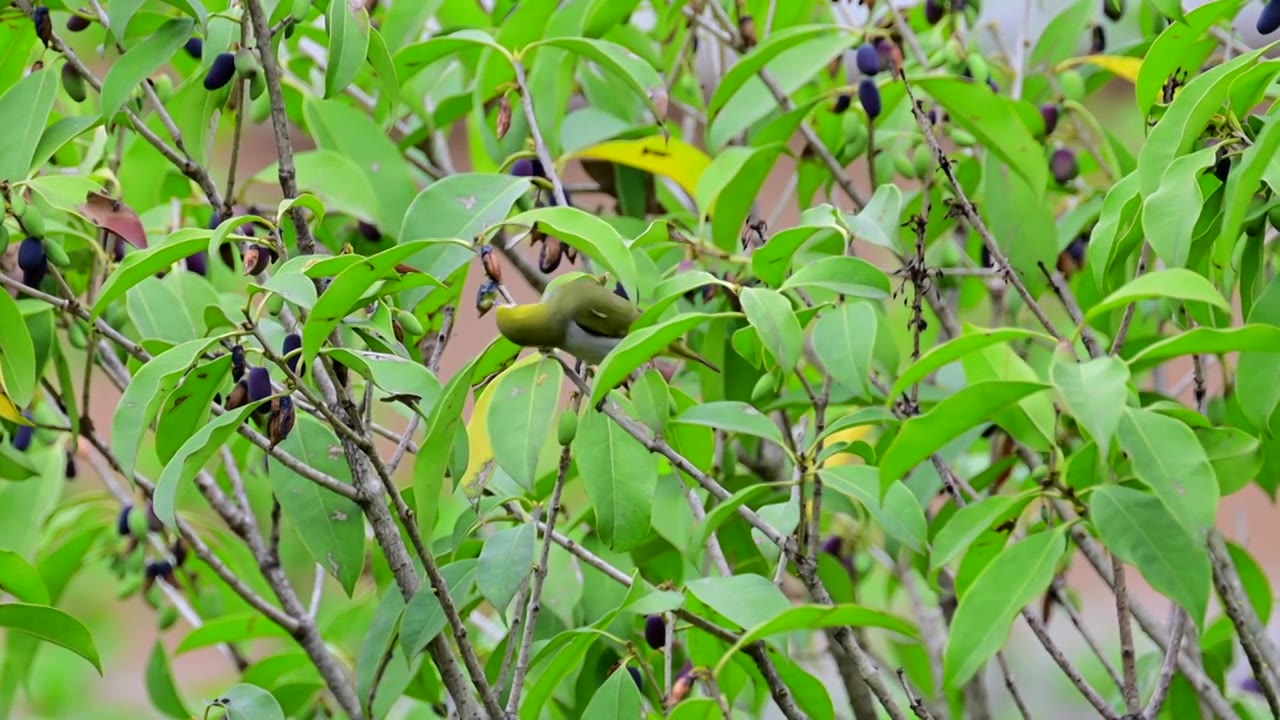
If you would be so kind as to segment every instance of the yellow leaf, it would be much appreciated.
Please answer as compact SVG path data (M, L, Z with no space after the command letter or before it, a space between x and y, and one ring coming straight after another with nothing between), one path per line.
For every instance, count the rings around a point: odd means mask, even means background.
M21 411L8 395L7 390L2 372L0 372L0 419L8 420L20 425L31 426L34 425L22 415Z
M667 139L660 135L633 140L610 141L592 146L571 154L568 159L592 159L620 164L670 178L693 197L702 174L711 163L711 159L700 149L676 138Z
M852 443L856 441L866 439L874 429L872 425L858 425L834 433L827 438L826 445L832 446L842 442L847 443ZM856 464L864 464L863 458L851 452L844 451L828 457L823 467L833 467Z
M488 417L491 401L502 376L521 366L536 362L541 357L541 352L531 352L510 365L500 374L489 381L475 401L466 429L468 438L469 458L466 471L461 479L460 485L471 498L483 488L477 484L482 477L487 479L496 468L490 468L496 462L488 429ZM544 447L544 457L540 459L539 466L540 473L546 464L546 452ZM549 441L554 442L554 436L549 436ZM551 462L555 462L556 458L552 455Z
M1088 55L1064 60L1056 66L1055 70L1059 72L1083 64L1092 64L1128 81L1135 83L1138 77L1142 62L1141 58L1122 56L1098 55Z

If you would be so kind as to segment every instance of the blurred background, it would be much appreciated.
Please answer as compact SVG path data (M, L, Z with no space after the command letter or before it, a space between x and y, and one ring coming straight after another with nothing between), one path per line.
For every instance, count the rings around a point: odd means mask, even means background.
M31 677L31 704L19 706L13 717L23 719L89 717L103 720L161 717L148 700L144 672L157 633L154 612L136 596L122 603L114 598L114 580L104 566L87 567L72 583L63 599L64 608L88 624L103 655L105 677L98 677L83 661L56 647L43 646ZM1005 654L1036 718L1055 720L1095 716L1019 620ZM1247 548L1269 578L1280 577L1280 528L1272 500L1253 485L1221 502L1218 522L1227 537ZM1055 15L1071 3L1064 0L985 0L981 22L991 24L1005 47L1015 47L1025 39L1032 43ZM189 708L199 713L204 702L237 680L229 661L211 648L174 657L172 670ZM1066 579L1083 603L1082 614L1117 666L1119 657L1113 597L1086 563L1078 562ZM1136 148L1144 135L1142 118L1135 112L1132 84L1118 79L1090 97L1087 104L1103 123ZM492 315L477 319L465 302L440 370L446 378L486 346L496 334ZM270 124L248 124L241 148L239 177L244 178L273 164L276 155ZM1058 612L1049 625L1055 637L1098 688L1106 687L1103 674L1065 616ZM772 209L786 190L796 165L784 154L757 201L763 209ZM106 382L98 382L90 413L98 428L109 428L118 396ZM1106 23L1110 48L1122 48L1137 39L1136 0L1128 0L1132 10L1117 24ZM1132 569L1127 575L1133 597L1164 621L1168 607ZM1253 27L1262 3L1252 1L1240 13L1235 28L1248 45L1263 44ZM458 128L448 140L455 166L462 172L470 170L466 129ZM1014 717L998 673L988 675L988 686L997 718ZM83 460L79 479L67 486L68 493L101 492L101 480ZM225 177L230 135L228 123L222 123L213 177ZM530 301L536 294L513 272L506 273L518 301ZM794 224L800 213L791 201L771 227L771 232ZM865 22L867 9L843 1L845 17L856 27ZM181 621L162 636L171 651L190 629ZM79 50L103 74L110 62L95 55L92 46ZM256 201L274 203L279 197L274 188L257 187ZM850 175L868 196L862 162L851 166ZM475 267L463 298L473 298L483 274ZM589 182L589 178L575 165L566 172L566 182ZM302 131L293 128L294 147L299 151L312 148ZM293 574L300 592L307 592L311 583L309 571ZM714 88L712 67L703 53L704 84ZM1135 630L1140 656L1154 648ZM1241 659L1230 678L1233 686L1243 677ZM1210 393L1220 390L1220 376L1211 372ZM828 675L833 695L842 692L839 681ZM92 698L93 715L83 715L86 698ZM404 483L412 465L405 462L399 475ZM1205 3L1201 0L1183 0L1188 9ZM1080 55L1088 51L1088 38L1081 38ZM591 197L581 204L588 208L601 201ZM899 0L896 5L907 8L916 2ZM1187 368L1177 368L1170 375L1178 378ZM0 505L5 502L6 489L0 487ZM1210 621L1220 613L1211 604ZM415 0L383 0L384 4Z

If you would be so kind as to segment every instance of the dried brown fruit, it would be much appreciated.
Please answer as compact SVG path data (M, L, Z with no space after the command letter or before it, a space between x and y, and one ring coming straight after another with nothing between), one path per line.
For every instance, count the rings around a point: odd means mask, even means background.
M271 416L268 429L272 449L287 438L296 423L296 412L294 404L291 398L286 395L277 397L272 402Z
M540 251L539 260L539 269L544 273L552 273L559 267L563 254L563 243L557 237L547 237L543 243Z
M480 254L482 265L488 278L496 283L502 283L502 276L501 265L496 254L491 245L485 244L480 248Z
M501 140L505 137L510 128L512 117L512 107L509 98L504 95L499 102L499 107L495 131L497 139Z

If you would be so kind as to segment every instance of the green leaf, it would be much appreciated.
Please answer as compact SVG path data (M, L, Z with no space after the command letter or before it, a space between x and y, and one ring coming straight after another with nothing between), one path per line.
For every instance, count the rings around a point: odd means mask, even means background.
M824 369L841 386L864 397L872 397L870 376L878 330L878 317L873 306L867 303L845 303L823 314L816 321L811 334L811 342L814 353Z
M1043 29L1031 55L1030 62L1035 66L1052 66L1073 55L1080 44L1080 40L1086 33L1097 7L1097 0L1077 0L1056 14Z
M417 657L435 637L443 631L448 623L434 587L429 583L424 583L405 607L401 622L400 635L401 649L407 659L411 660ZM477 560L467 559L444 565L440 570L450 595L457 604L473 592L476 582Z
M1171 417L1140 408L1127 408L1119 427L1120 447L1131 457L1134 474L1166 504L1173 515L1190 530L1200 531L1213 527L1219 500L1219 489L1213 468L1193 431L1184 423Z
M478 29L463 29L449 34L434 37L426 41L408 45L397 52L394 57L396 71L402 83L406 82L423 69L445 58L464 50L484 48L490 49L510 61L512 55L494 40L490 34Z
M21 601L36 604L48 604L50 600L49 592L39 572L34 568L18 553L8 550L0 549L0 590L11 595Z
M165 399L179 384L188 371L200 358L208 348L218 342L216 338L193 340L173 347L154 357L140 368L126 387L113 416L111 438L112 449L126 477L132 478L142 437L150 426Z
M407 258L425 249L441 244L452 244L448 241L419 240L414 242L406 242L352 264L337 275L317 300L303 327L303 361L310 365L331 334L348 314L357 306L375 284L398 278L401 274L394 268ZM443 286L435 280L434 285Z
M925 78L912 81L915 87L926 93L943 106L954 123L974 136L1027 182L1034 197L1042 197L1048 180L1048 167L1042 147L1021 119L1012 102L993 92L987 85L959 79L945 78Z
M497 532L486 540L479 556L476 572L476 585L483 596L505 617L506 609L521 585L529 575L534 565L536 545L535 529L531 522Z
M173 264L201 250L211 249L210 257L216 256L218 246L209 247L213 232L205 229L191 228L178 231L146 249L131 251L108 277L100 291L91 313L93 319L100 317L107 307L126 294L129 290L148 278L153 277L160 271L169 269Z
M339 213L376 224L385 216L380 193L375 190L370 178L354 158L362 155L358 152L350 155L326 149L318 149L297 153L294 158L296 177L299 188L320 198L329 214ZM277 185L279 173L278 163L272 163L253 176L253 182L268 185Z
M724 313L682 313L671 319L651 326L632 330L608 355L600 366L592 390L591 402L594 406L642 365L662 353L670 344L682 338L691 330L716 320L740 317L739 313L728 312Z
M771 34L734 63L721 77L707 106L708 113L713 114L725 106L743 86L753 79L757 79L762 69L785 51L805 43L816 40L825 40L842 49L851 46L857 37L838 26L830 24L814 24L783 28ZM826 37L839 34L839 38Z
M498 378L487 419L487 424L495 459L500 467L525 489L532 491L536 478L539 461L552 424L547 420L555 416L565 372L559 362L550 356L540 355L536 361L511 368Z
M771 420L756 409L745 403L736 401L720 401L694 405L679 415L670 419L669 423L700 425L723 431L749 435L772 441L781 447L785 447L785 441L777 425Z
M416 518L426 537L434 530L441 485L454 447L459 429L465 427L462 416L469 394L476 360L456 372L442 392L426 424L427 429L415 462L413 488L416 507Z
M1058 356L1051 367L1051 377L1067 407L1106 456L1109 452L1112 438L1115 434L1124 412L1130 374L1128 366L1118 358L1106 356L1080 363Z
M1268 577L1263 569L1244 547L1228 541L1227 546L1228 552L1240 576L1241 583L1251 604L1254 608L1263 626L1267 626L1274 601L1274 595Z
M713 577L699 578L686 583L687 591L731 622L744 629L756 627L782 614L792 607L790 602L779 588L768 579L758 574L741 574L727 577Z
M112 31L118 41L123 41L129 26L135 14L144 4L145 0L118 0L109 4L108 17Z
M0 292L0 377L4 384L4 390L18 407L23 408L30 404L34 396L37 380L35 348L30 334L17 303L7 292Z
M992 415L1025 398L1050 387L1044 383L989 381L969 385L946 398L929 411L905 421L897 435L880 458L881 493L885 493L889 485L903 476L961 434L989 420Z
M0 479L15 481L26 480L41 474L31 462L27 454L19 452L9 443L0 443Z
M1107 548L1123 560L1135 566L1152 588L1178 602L1202 631L1209 597L1211 578L1210 562L1202 539L1192 534L1179 518L1170 514L1167 504L1151 494L1123 486L1105 486L1091 492L1089 517Z
M325 354L329 355L368 379L390 396L411 398L421 401L421 405L427 409L433 408L441 392L440 383L426 366L396 355L344 348L325 349Z
M32 169L32 161L37 147L44 133L60 85L59 74L49 67L31 73L7 89L0 97L0 127L5 127L5 132L0 133L0 180L12 182L24 180Z
M168 657L162 641L158 638L153 646L146 670L145 678L148 695L153 705L166 716L185 720L191 719L191 713L185 707L173 678Z
M787 374L794 370L802 355L804 342L802 329L789 300L778 291L755 287L742 289L739 299L748 321L759 334L762 344Z
M986 329L967 325L963 334L931 349L904 370L888 394L889 398L895 398L907 391L911 385L918 383L939 370L971 353L996 344L1011 342L1015 340L1036 339L1053 344L1053 338L1043 333L1017 328L1006 328Z
M185 442L173 459L168 462L156 483L153 502L156 515L170 529L175 526L177 492L182 484L192 479L221 446L225 445L249 415L261 405L271 401L273 396L246 405L213 419Z
M720 658L715 671L720 673L737 652L750 643L783 633L840 626L881 628L901 634L909 638L918 638L918 629L911 623L897 616L857 604L825 605L810 604L793 606L766 621L751 628Z
M415 197L405 216L398 237L402 242L417 239L447 237L465 240L468 245L484 230L505 220L515 202L527 192L530 186L528 178L497 174L465 173L446 177L431 184ZM408 262L438 278L447 277L475 256L470 247L442 246L435 249L424 251Z
M183 639L175 650L175 654L183 654L190 651L223 643L235 643L264 638L289 638L288 632L265 617L255 612L244 612L207 619L203 625L194 629Z
M923 510L913 492L901 483L892 484L881 500L879 473L875 467L846 465L821 470L820 475L829 488L836 490L861 504L880 523L887 535L917 552L923 552L928 529Z
M893 250L901 252L900 233L903 199L901 191L894 183L882 183L875 191L865 207L856 214L848 213L841 213L842 221L847 227L849 234L858 239Z
M355 80L364 65L368 50L369 40L366 30L368 23L368 13L364 9L354 14L349 3L330 2L325 14L325 29L329 39L328 52L328 62L325 72L325 99L332 98L340 93Z
M604 413L588 408L583 412L572 446L574 459L596 519L594 527L600 538L612 551L624 552L639 546L648 538L658 476L658 462L656 457Z
M1033 296L1039 296L1049 282L1039 266L1053 267L1059 251L1055 233L1042 231L1055 226L1056 218L1050 205L1041 199L1041 194L1022 177L1009 169L995 152L988 152L984 161L982 190L985 200L982 207L983 215L987 217L988 228L997 240L997 245ZM970 83L974 89L981 86Z
M225 720L240 720L240 718L253 718L253 720L285 720L285 715L278 702L270 692L252 685L241 683L220 694L215 704L225 707L228 712L224 716Z
M195 23L191 18L180 17L169 19L141 42L113 61L107 74L103 80L101 94L103 120L109 122L147 78L170 60L174 54L190 39Z
M712 237L717 246L727 251L734 251L741 240L743 226L751 212L761 188L781 153L787 148L780 142L758 147L730 147L719 153L699 177L695 198L696 205L704 214L711 217Z
M845 256L833 256L802 266L784 282L781 289L806 288L815 287L852 297L866 298L875 300L887 298L891 290L888 278L880 268L860 258Z
M212 361L192 368L181 380L181 384L164 398L156 425L154 451L161 462L168 462L183 444L210 416L215 395L225 387L225 381L230 371L232 360L231 354L225 354Z
M815 224L805 224L784 230L771 237L767 243L752 255L752 270L755 275L772 287L780 287L786 278L786 273L796 252L803 246L810 243L828 239L834 234L841 234L842 240L847 239L846 231L836 223L834 214L828 213L819 213L820 208L815 208L805 212L805 217L821 214L823 222Z
M269 464L270 481L283 511L297 530L310 556L337 580L350 598L364 565L364 524L362 511L354 501L324 489L279 462ZM304 415L298 418L296 427L279 447L307 466L343 481L350 482L350 469L342 454L340 441L330 429L314 417Z
M1169 298L1191 302L1204 302L1229 312L1231 307L1209 280L1191 270L1176 268L1149 272L1134 279L1089 309L1086 315L1086 322L1108 311L1142 300L1154 298Z
M1273 108L1267 114L1265 124L1255 139L1234 162L1226 181L1221 229L1214 248L1214 258L1216 262L1230 264L1248 211L1268 167L1280 149L1280 117Z
M1216 39L1205 37L1208 29L1225 16L1232 14L1243 4L1241 0L1219 0L1197 8L1186 15L1185 23L1179 22L1170 23L1151 45L1143 58L1135 85L1136 97L1139 111L1145 116L1161 97L1163 87L1170 75L1180 69L1199 69L1217 45Z
M1032 535L1003 549L985 568L963 595L955 612L945 652L945 686L950 689L962 687L1006 642L1012 624L1022 609L1041 595L1052 581L1058 560L1066 549L1065 535L1061 530L1052 530Z
M582 714L582 718L639 718L644 717L641 692L626 667L619 666L595 692Z
M98 653L90 631L78 619L56 608L38 604L16 603L2 603L0 607L0 626L32 636L40 640L63 647L90 662L102 677L103 672Z
M992 528L996 521L1020 512L1034 497L1036 491L1029 491L1017 496L990 496L958 509L937 533L932 542L929 568L931 573L959 556L972 545L977 538Z
M526 45L525 52L538 47L556 47L588 60L619 79L643 101L656 118L661 115L650 96L650 91L664 87L663 79L654 68L624 47L613 42L579 37L565 36L546 39Z
M1262 443L1259 439L1239 429L1226 427L1220 428L1196 428L1195 433L1205 451L1206 456L1213 467L1219 486L1219 495L1225 496L1239 491L1255 480L1263 466L1264 460Z
M1211 147L1175 159L1164 173L1157 190L1146 198L1142 216L1143 229L1156 254L1167 266L1181 268L1187 265L1194 233L1204 202L1204 195L1199 181L1204 170L1216 162L1216 149ZM1240 168L1233 168L1233 172L1240 172Z
M613 226L596 216L574 207L550 206L535 209L518 214L506 222L510 224L539 228L547 234L558 238L603 264L610 272L633 296L638 287L636 266L627 243Z
M1224 328L1197 327L1160 340L1145 347L1128 361L1131 372L1137 373L1152 368L1172 358L1197 354L1205 355L1252 351L1270 353L1280 347L1280 328L1271 325L1247 324L1238 327Z

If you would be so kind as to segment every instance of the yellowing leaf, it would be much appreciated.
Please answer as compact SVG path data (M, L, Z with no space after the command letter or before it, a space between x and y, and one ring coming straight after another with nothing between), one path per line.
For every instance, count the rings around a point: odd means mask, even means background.
M711 163L711 158L698 148L676 138L667 139L659 135L645 138L604 142L573 153L568 159L592 159L616 163L670 178L691 196L695 195L698 183L703 173Z
M831 434L826 440L827 446L832 446L842 442L850 443L867 438L874 429L874 425L857 425ZM831 456L824 462L823 466L828 468L846 465L866 464L862 457L850 452L841 452Z
M7 420L21 425L30 426L34 424L23 416L20 409L12 400L9 396L7 390L4 380L3 374L0 374L0 419Z
M481 477L490 474L489 466L496 461L488 430L488 415L491 402L499 383L495 380L488 383L475 401L466 429L468 438L469 458L466 471L461 479L460 485L470 494L480 490L473 487ZM509 369L537 362L541 354L534 351L513 363Z
M1128 81L1136 83L1142 63L1142 59L1134 57L1102 55L1088 55L1064 60L1055 67L1055 71L1059 72L1083 64L1092 64Z

